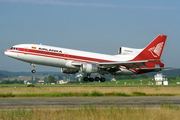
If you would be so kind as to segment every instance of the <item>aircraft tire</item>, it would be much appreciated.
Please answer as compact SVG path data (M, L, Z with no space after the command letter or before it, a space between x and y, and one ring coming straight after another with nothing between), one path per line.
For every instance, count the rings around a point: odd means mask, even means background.
M84 81L88 81L88 77L84 77L83 79Z
M102 82L105 82L107 80L104 78L100 78L101 83Z
M95 81L99 81L101 79L99 77L95 77Z
M31 72L34 73L37 71L33 69Z
M87 79L90 81L88 82L94 82L94 79L92 78Z

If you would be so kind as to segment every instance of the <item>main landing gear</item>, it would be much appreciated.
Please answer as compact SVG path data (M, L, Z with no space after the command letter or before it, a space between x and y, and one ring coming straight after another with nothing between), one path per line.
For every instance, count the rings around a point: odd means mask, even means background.
M32 68L31 72L34 73L36 72L35 68L35 64L31 64L33 63L29 64L33 67Z
M105 82L107 80L103 77L99 77L91 78L89 73L88 76L83 78L84 81L94 82L95 81Z

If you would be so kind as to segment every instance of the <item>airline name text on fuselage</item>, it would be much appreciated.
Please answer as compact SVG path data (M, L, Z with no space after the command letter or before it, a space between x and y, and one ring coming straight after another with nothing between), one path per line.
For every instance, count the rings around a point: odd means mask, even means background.
M39 48L39 50L47 51L52 52L62 53L62 51L60 50L51 49L43 48Z

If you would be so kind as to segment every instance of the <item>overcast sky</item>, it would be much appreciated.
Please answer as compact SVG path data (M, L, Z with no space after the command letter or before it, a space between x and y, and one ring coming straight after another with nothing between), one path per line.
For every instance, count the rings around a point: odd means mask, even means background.
M22 62L8 57L3 54L5 50L16 44L25 43L33 43L49 45L81 50L102 53L116 55L120 46L125 46L123 47L142 48L149 44L159 34L164 34L168 36L166 44L161 58L166 67L171 67L180 68L180 52L179 48L180 44L180 0L167 1L161 0L149 0L151 1L143 0L99 0L78 0L78 3L74 0L4 0L0 0L0 70L17 71L31 71L31 66L27 63ZM37 65L36 68L37 71L57 71L60 69L48 67L44 67Z

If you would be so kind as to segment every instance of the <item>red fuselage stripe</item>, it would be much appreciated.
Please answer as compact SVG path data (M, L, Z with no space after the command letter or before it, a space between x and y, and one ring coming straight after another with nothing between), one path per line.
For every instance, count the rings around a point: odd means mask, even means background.
M18 50L11 50L11 52L19 53L24 54L26 54L40 56L54 58L69 60L71 60L81 62L89 62L87 63L94 62L116 62L114 61L106 60L94 58L87 57L74 55L66 54L62 53L54 52L45 51L32 49L18 48Z

